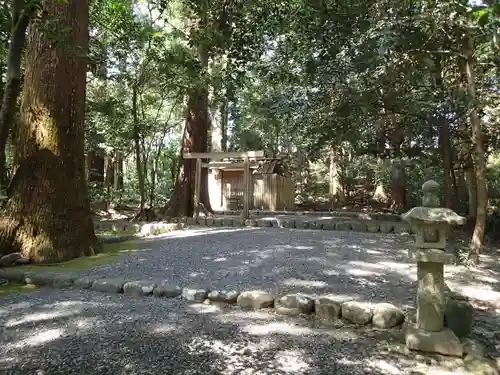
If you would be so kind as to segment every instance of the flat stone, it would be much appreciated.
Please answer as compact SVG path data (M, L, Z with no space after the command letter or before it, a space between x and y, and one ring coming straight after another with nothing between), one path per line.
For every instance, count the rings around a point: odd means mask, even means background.
M285 228L295 228L295 220L291 219L280 220L280 227Z
M244 220L240 218L237 218L233 220L233 227L241 227L245 226L245 222Z
M11 253L0 257L0 267L7 267L13 265L18 259L22 258L22 254L20 253Z
M254 227L258 226L257 221L253 219L246 219L245 222L245 226L250 227Z
M34 272L30 273L26 273L24 280L26 284L30 285L45 286L49 286L53 284L53 280L57 275L53 273L37 272Z
M322 223L322 228L323 230L327 230L331 231L335 230L335 223L334 223L330 221L326 221Z
M108 293L122 293L123 291L123 286L125 283L124 279L110 278L108 279L98 279L93 282L91 288L93 290Z
M231 218L223 218L222 226L233 227L234 225L234 220Z
M223 218L214 218L213 225L213 226L217 227L221 227L223 224Z
M368 223L367 224L367 232L372 233L378 233L380 229L380 227L379 223L375 222L370 222Z
M394 224L389 222L383 222L379 223L380 232L383 233L392 233L394 228Z
M475 375L499 375L498 369L495 363L490 360L478 355L468 354L464 359L465 368L470 374Z
M30 258L22 256L23 257L18 258L14 263L16 265L26 265L30 263Z
M152 295L153 291L156 286L156 284L151 281L133 281L123 284L123 290L124 294L138 297L143 296Z
M363 325L368 324L372 320L373 314L372 306L366 303L355 301L349 301L342 303L341 312L342 317L351 322L357 324Z
M313 230L322 229L322 223L315 220L309 222L309 229Z
M359 222L354 222L352 223L351 224L352 230L358 232L366 232L367 230L367 226L365 223Z
M346 301L340 300L334 296L323 296L316 299L315 304L315 312L318 317L322 319L329 320L336 320L340 318L341 314L342 303Z
M260 227L271 227L273 226L272 221L271 219L258 219L257 222L257 226Z
M397 234L410 234L410 227L406 225L401 224L398 224L394 225L394 233Z
M391 328L396 326L402 324L405 319L405 316L403 311L397 307L391 304L387 303L380 303L375 305L373 309L373 313L372 322L373 326L380 328Z
M25 278L26 272L21 270L11 268L9 269L0 269L0 278L5 279L9 281L19 283L23 283L25 282Z
M196 219L196 223L199 225L205 226L206 224L206 218L201 216L200 216Z
M463 347L459 340L453 332L446 328L438 332L432 332L421 329L413 325L408 325L406 332L406 345L408 349L413 350L432 353L437 353L445 355L462 357L463 353Z
M194 288L186 287L182 289L182 297L187 300L190 301L202 302L206 299L207 299L209 292L209 290L202 288Z
M352 224L348 222L337 222L335 226L335 229L338 231L348 231L352 229Z
M295 223L295 227L298 229L308 229L309 227L309 222L308 222L304 220L296 220Z
M212 218L206 218L205 220L205 224L208 226L214 226L215 220Z
M85 277L81 278L75 279L73 283L73 287L74 287L82 289L90 289L92 286L93 281L94 283L94 279L89 277Z
M182 288L167 281L163 281L158 283L157 284L155 288L154 288L152 293L156 297L170 298L174 298L180 296L182 293Z
M239 291L234 290L228 291L224 290L220 291L218 290L214 290L209 293L207 298L211 301L216 302L221 302L225 303L232 304L236 303L239 295Z
M69 275L55 275L52 282L52 285L57 288L68 288L73 286L75 278Z
M193 217L188 217L187 220L187 224L190 225L197 225L197 219Z
M465 300L458 300L451 298L447 299L446 309L444 315L444 325L450 329L454 332L456 336L460 337L464 337L468 335L472 332L473 319L474 313L474 309L471 303Z
M243 292L238 296L237 301L238 306L245 308L252 308L256 309L273 307L274 303L274 297L270 293L260 290L254 290L248 291Z
M274 307L276 312L281 314L288 315L311 314L314 310L314 299L306 295L300 294L289 294L291 295L286 295L277 300Z

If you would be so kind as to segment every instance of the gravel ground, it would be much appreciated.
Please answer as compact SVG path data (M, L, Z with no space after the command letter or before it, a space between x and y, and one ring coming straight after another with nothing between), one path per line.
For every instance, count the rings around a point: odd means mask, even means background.
M315 321L281 317L266 312L247 312L204 305L189 305L179 299L134 298L87 291L43 289L32 293L8 296L0 300L0 374L208 374L418 374L416 368L438 365L453 368L458 365L455 359L445 361L441 358L403 355L401 331L382 332L351 327L325 329ZM176 232L140 241L139 251L126 253L115 264L79 273L96 277L123 277L128 280L165 279L183 286L196 285L216 288L237 287L242 289L263 288L277 293L302 292L313 294L335 293L378 302L387 301L403 307L412 315L414 311L416 265L408 258L403 237L395 235L260 228L253 229L205 228ZM478 313L473 336L486 345L490 355L500 357L500 297L500 275L496 252L483 256L483 266L473 271L459 266L447 266L446 279L450 287L474 298ZM428 373L438 374L436 368Z
M440 366L457 366L457 360L441 361L437 358L427 358L417 355L402 355L401 331L381 332L349 328L325 329L311 320L286 318L262 311L246 312L233 308L222 308L197 304L189 305L180 300L163 300L152 298L135 299L121 295L109 295L88 291L43 289L29 294L17 295L2 299L0 310L0 323L2 330L0 337L0 373L7 375L56 375L174 374L204 375L261 374L275 375L282 374L337 374L418 374L413 370L434 365L440 362Z
M401 236L350 232L336 232L266 228L249 229L205 228L170 233L141 241L140 251L124 254L118 262L101 268L81 272L82 275L99 277L122 276L129 279L165 279L185 286L190 284L215 288L263 288L278 294L293 292L306 292L312 294L334 293L383 302L389 298L402 305L411 301L413 293L409 293L408 288L413 288L416 273L411 271L414 264L407 256L407 252L401 245Z

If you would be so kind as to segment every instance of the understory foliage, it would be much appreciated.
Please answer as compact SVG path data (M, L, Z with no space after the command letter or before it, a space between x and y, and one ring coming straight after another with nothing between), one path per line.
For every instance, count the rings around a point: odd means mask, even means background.
M87 184L93 209L132 207L140 209L137 218L154 220L160 213L176 216L193 214L194 162L182 159L182 152L265 150L267 155L283 155L296 187L297 207L317 209L371 209L401 212L421 203L421 185L430 178L440 183L442 204L469 217L475 228L471 241L470 262L475 263L484 240L488 210L496 211L498 197L500 106L499 78L500 60L500 4L494 0L479 2L458 1L360 0L350 1L176 0L94 0L89 3L89 41L85 125L85 145ZM1 38L0 59L3 80L0 89L3 98L0 120L1 153L6 167L0 169L5 188L17 169L16 151L24 146L18 138L20 100L12 83L19 82L19 92L23 94L26 64L23 41L15 31L22 14L45 31L53 46L71 54L78 54L66 32L49 32L61 29L61 19L44 17L44 9L50 1L0 1ZM209 210L207 176L203 174L200 199Z

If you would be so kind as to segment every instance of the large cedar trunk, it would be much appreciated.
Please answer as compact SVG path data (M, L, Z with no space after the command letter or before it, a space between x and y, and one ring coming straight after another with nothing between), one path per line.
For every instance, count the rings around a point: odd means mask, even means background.
M474 147L473 156L474 161L477 193L476 199L477 209L476 221L472 238L470 242L468 260L473 265L478 264L480 251L484 243L485 228L487 216L488 200L488 195L485 176L486 174L486 152L484 142L484 134L480 118L476 106L476 95L474 65L473 54L474 56L474 48L471 36L466 36L467 44L465 50L466 59L465 68L465 74L467 78L467 89L470 112L470 116L472 143Z
M204 87L191 88L188 93L186 127L182 142L182 153L199 152L207 152L209 123L208 118L208 90ZM191 217L194 213L194 201L195 169L196 161L193 159L183 159L180 174L175 187L174 194L167 205L168 209L166 213L167 217ZM213 212L210 205L208 185L208 170L202 167L200 191L200 201L208 211Z
M88 0L70 0L66 2L55 0L44 0L42 4L44 13L50 20L58 20L68 32L67 36L69 40L56 50L48 35L35 24L31 27L26 50L26 62L25 81L21 109L21 121L16 144L16 160L18 167L9 187L9 197L4 214L0 221L0 248L2 252L20 251L37 263L53 263L96 253L98 244L93 227L85 175L84 148L84 121L88 39ZM78 48L67 48L69 42Z
M209 108L209 94L208 85L203 83L197 83L187 90L186 120L185 129L181 145L181 154L193 152L207 152L208 148L208 138L210 123L208 114ZM195 179L196 160L192 159L181 159L180 163L182 167L177 179L173 196L167 204L166 217L191 217L194 213L194 201ZM206 211L213 213L210 203L208 185L208 172L207 168L202 168L201 173L200 196L199 202L205 206ZM196 37L197 32L201 31L206 34L208 31L208 14L206 9L202 6L200 17L197 21L191 20L187 23L191 33ZM200 66L207 69L209 61L209 52L206 39L196 41L195 51L199 60Z

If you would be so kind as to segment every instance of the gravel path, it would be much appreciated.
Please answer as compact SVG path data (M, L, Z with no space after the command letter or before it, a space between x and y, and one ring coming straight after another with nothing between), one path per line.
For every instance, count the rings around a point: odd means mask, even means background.
M3 328L0 337L0 373L7 375L68 375L169 374L210 375L263 374L274 375L291 374L325 375L358 374L419 374L415 368L436 364L437 360L415 355L402 355L401 332L383 333L369 330L337 329L325 329L316 325L311 321L281 317L265 312L244 312L233 308L226 310L204 305L188 305L180 300L162 300L151 298L136 299L119 295L105 295L97 292L68 290L41 290L36 292L4 298L0 309L0 324ZM456 364L456 360L449 360L440 366Z
M290 292L306 292L312 294L337 293L377 301L385 301L389 297L396 303L405 304L413 298L414 282L416 273L411 270L415 263L407 258L407 252L401 244L401 237L396 235L371 234L351 232L333 232L268 228L245 229L215 228L200 229L174 232L154 238L141 241L140 251L124 254L117 263L80 273L84 275L102 277L122 276L131 279L164 279L185 285L190 284L215 288L237 287L242 289L263 288L279 294Z
M134 298L122 295L110 295L89 291L43 289L32 293L13 295L0 299L0 373L20 375L95 374L229 374L337 374L421 374L416 369L424 367L432 374L439 374L428 366L457 367L457 361L403 354L401 331L379 332L365 328L346 327L339 329L320 326L318 321L284 317L265 312L244 312L234 308L222 310L216 306L190 305L180 299ZM412 314L414 310L416 266L408 257L403 237L395 235L260 228L251 229L205 228L176 232L140 241L139 251L126 253L115 264L79 273L96 277L123 277L129 280L166 279L183 286L197 285L215 288L238 287L242 289L264 288L280 294L299 291L314 294L336 293L378 302L387 301L401 306ZM499 268L495 253L484 256L484 266L474 271L457 266L446 266L446 279L449 286L477 300L478 315L473 336L485 344L490 354L500 358L500 304Z

